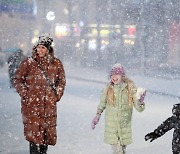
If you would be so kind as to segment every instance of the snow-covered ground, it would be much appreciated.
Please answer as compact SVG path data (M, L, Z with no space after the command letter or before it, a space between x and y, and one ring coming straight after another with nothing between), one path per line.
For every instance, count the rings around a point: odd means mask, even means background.
M103 142L104 124L104 114L102 114L100 121L95 130L91 130L91 122L96 112L96 108L99 102L99 99L101 92L107 81L107 73L102 71L97 71L93 69L77 68L69 65L65 65L67 80L67 84L63 98L58 104L58 124L57 128L58 134L58 140L56 146L53 147L49 146L48 154L112 154L111 147ZM164 120L171 115L172 104L179 103L178 98L155 94L148 92L145 100L146 104L146 111L139 113L134 109L133 118L133 143L127 147L127 154L171 154L171 143L173 130L172 130L160 138L151 143L144 141L144 135L152 131ZM0 69L0 153L5 154L28 154L29 152L28 142L24 139L23 132L23 128L20 110L20 98L14 90L8 88L9 84L8 76L6 67ZM143 86L148 89L178 94L179 90L180 80L172 81L167 81L159 79L152 79L140 76L131 76L139 86Z

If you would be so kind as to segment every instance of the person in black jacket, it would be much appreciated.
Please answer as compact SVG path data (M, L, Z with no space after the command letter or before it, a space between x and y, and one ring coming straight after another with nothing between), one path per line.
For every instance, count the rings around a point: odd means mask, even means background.
M21 63L26 57L23 53L23 50L19 49L16 51L16 52L9 56L8 61L8 70L10 82L10 87L13 88L14 86L13 82L13 78L15 74L16 71Z
M150 140L150 142L151 142L156 139L160 137L173 128L174 128L174 130L172 142L172 150L173 154L180 154L180 104L177 104L173 105L172 111L173 115L165 120L165 121L152 132L148 133L149 134L145 135L145 141Z

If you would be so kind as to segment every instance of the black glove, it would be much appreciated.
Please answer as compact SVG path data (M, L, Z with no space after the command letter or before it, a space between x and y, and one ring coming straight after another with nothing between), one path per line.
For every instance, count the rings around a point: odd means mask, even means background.
M150 133L146 135L145 136L145 141L150 140L150 142L151 142L157 138L159 137L153 132Z

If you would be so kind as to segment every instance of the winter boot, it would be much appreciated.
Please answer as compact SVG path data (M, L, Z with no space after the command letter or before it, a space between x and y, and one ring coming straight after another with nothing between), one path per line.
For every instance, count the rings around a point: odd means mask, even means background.
M113 154L126 154L126 146L124 145L120 145L119 141L117 144L113 144L112 146L113 152Z
M39 145L36 144L32 142L30 142L30 154L40 154L40 149Z
M48 145L43 144L45 145L40 145L40 154L47 154L48 146Z

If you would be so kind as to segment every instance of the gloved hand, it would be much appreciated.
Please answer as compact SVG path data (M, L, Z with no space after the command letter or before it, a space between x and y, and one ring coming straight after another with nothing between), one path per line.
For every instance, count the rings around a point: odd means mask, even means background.
M140 102L142 103L143 102L146 95L146 91L143 91L145 92L141 94L139 101Z
M146 135L145 136L145 141L150 140L150 142L151 142L157 138L159 137L153 132L150 133Z
M136 97L139 101L140 104L143 104L144 99L146 95L146 90L143 88L138 88L137 90Z
M94 129L95 129L95 125L97 125L99 121L101 115L100 114L96 114L96 115L93 119L91 124L91 128Z

